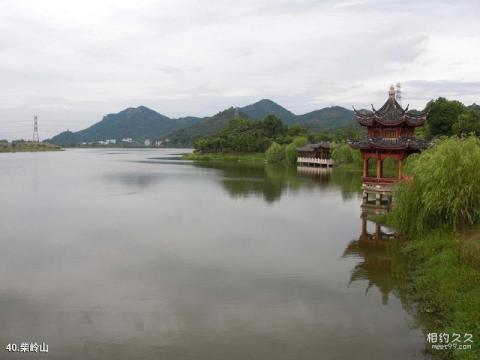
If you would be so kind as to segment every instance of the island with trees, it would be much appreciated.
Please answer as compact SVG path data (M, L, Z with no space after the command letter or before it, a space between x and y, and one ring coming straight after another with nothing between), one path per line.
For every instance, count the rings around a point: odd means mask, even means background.
M60 146L43 142L38 142L26 141L22 140L10 142L6 140L0 140L0 152L36 152L53 151L57 151L64 150Z

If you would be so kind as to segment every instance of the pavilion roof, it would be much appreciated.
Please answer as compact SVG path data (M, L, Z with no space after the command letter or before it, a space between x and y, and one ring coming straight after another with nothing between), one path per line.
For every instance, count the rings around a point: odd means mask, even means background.
M297 151L305 151L303 152L310 151L314 151L317 149L321 148L326 149L330 149L332 145L331 144L330 142L326 141L320 141L322 142L312 144L308 144L304 146L297 148Z
M401 137L393 139L377 138L369 138L361 140L355 141L348 141L349 145L355 149L366 150L370 149L375 150L398 150L421 151L427 149L430 145L430 143L416 138L410 137Z
M389 98L381 108L377 110L372 106L372 112L357 111L354 107L357 121L362 125L368 127L380 125L388 127L400 126L401 125L415 127L423 125L426 120L427 112L422 112L417 114L408 111L408 105L404 110L402 107L395 99L395 91L392 85L389 92Z

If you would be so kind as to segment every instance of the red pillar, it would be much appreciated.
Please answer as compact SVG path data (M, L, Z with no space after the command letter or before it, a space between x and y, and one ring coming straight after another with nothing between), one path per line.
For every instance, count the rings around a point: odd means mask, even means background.
M363 177L367 177L368 175L368 158L364 156L363 159L364 160L363 165Z
M381 239L381 225L377 223L376 222L375 229L375 239L376 241L380 241Z
M367 234L367 220L366 216L363 216L361 217L362 221L361 234L361 238L365 237Z
M382 177L382 161L379 156L377 159L377 179L381 179Z

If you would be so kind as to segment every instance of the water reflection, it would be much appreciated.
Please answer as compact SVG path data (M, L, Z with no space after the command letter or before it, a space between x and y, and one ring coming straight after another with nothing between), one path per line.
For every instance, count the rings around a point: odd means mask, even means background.
M129 187L133 187L146 188L154 185L164 180L165 176L164 174L154 173L131 173L114 172L103 175L103 177L106 181L116 183Z
M27 341L46 341L50 346L49 358L56 359L259 359L352 359L377 359L402 360L418 354L423 344L421 337L409 328L400 301L392 295L385 307L365 296L363 284L357 276L348 288L345 284L360 261L367 263L364 279L388 292L389 288L369 268L372 256L369 249L355 252L353 257L339 257L359 233L358 210L361 202L359 176L336 169L324 174L297 174L295 169L234 164L195 164L170 158L168 150L122 151L105 155L102 151L68 150L53 154L17 154L0 157L0 186L5 189L0 210L0 266L0 343ZM37 187L32 186L31 168L38 162ZM259 201L235 201L248 198Z
M296 168L259 163L223 162L219 161L217 162L193 162L194 166L207 169L213 169L218 170L221 174L221 181L222 185L229 195L235 198L262 197L266 202L271 203L281 199L282 195L287 191L293 193L300 191L311 191L317 189L339 189L344 200L352 198L360 194L360 178L357 176L352 176L352 172L346 171L340 169L324 168L312 168L300 167Z
M392 254L388 252L388 247L395 239L395 235L386 228L377 223L369 219L370 214L366 212L362 212L361 219L361 232L359 238L350 242L344 252L343 257L353 257L357 258L361 261L356 265L352 271L349 283L362 280L368 282L366 289L366 293L374 286L378 288L382 295L382 301L385 306L388 302L389 294L395 289L395 282L391 272L392 266ZM374 228L370 232L369 225Z
M218 170L220 174L221 184L230 196L234 198L247 198L251 196L261 196L266 202L271 203L279 200L286 191L294 193L300 190L305 191L317 189L339 189L344 201L361 195L361 177L355 172L334 168L307 167L287 168L283 166L276 166L260 164L224 162L199 162L193 164L197 167ZM388 304L390 294L395 291L399 284L392 272L392 264L402 261L400 253L391 250L398 244L394 232L374 221L375 216L386 213L385 207L366 207L362 203L360 221L360 234L358 238L350 242L343 252L343 258L354 258L360 260L351 271L349 285L354 282L367 281L365 292L368 293L371 288L375 287L380 291L383 305Z

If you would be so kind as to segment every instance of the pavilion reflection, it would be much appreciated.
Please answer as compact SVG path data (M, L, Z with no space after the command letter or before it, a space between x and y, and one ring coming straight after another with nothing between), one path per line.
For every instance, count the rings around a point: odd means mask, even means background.
M361 185L361 179L356 173L351 171L333 167L321 167L297 166L297 174L302 178L306 179L308 178L314 181L315 183L320 184L324 187L339 189L344 200L351 199L362 194Z
M193 165L197 167L216 170L220 172L220 180L223 187L229 195L235 198L262 197L266 202L271 203L280 200L282 196L286 191L293 192L304 190L327 189L331 188L340 190L342 194L342 198L347 199L362 193L360 189L361 184L357 176L353 176L338 169L308 168L308 173L299 168L260 163L224 162L218 161L216 162L194 162Z
M317 177L321 179L324 178L328 178L332 171L332 167L319 167L301 166L297 166L297 170L298 174L305 175L311 175Z
M359 238L350 242L343 253L343 258L352 257L360 260L352 270L349 285L356 281L367 281L366 294L374 286L379 290L382 295L382 304L387 305L389 298L389 294L395 289L396 285L395 278L392 273L392 263L394 260L390 247L396 240L395 234L385 227L380 224L373 221L372 216L379 213L375 212L362 211L361 218L361 230Z

